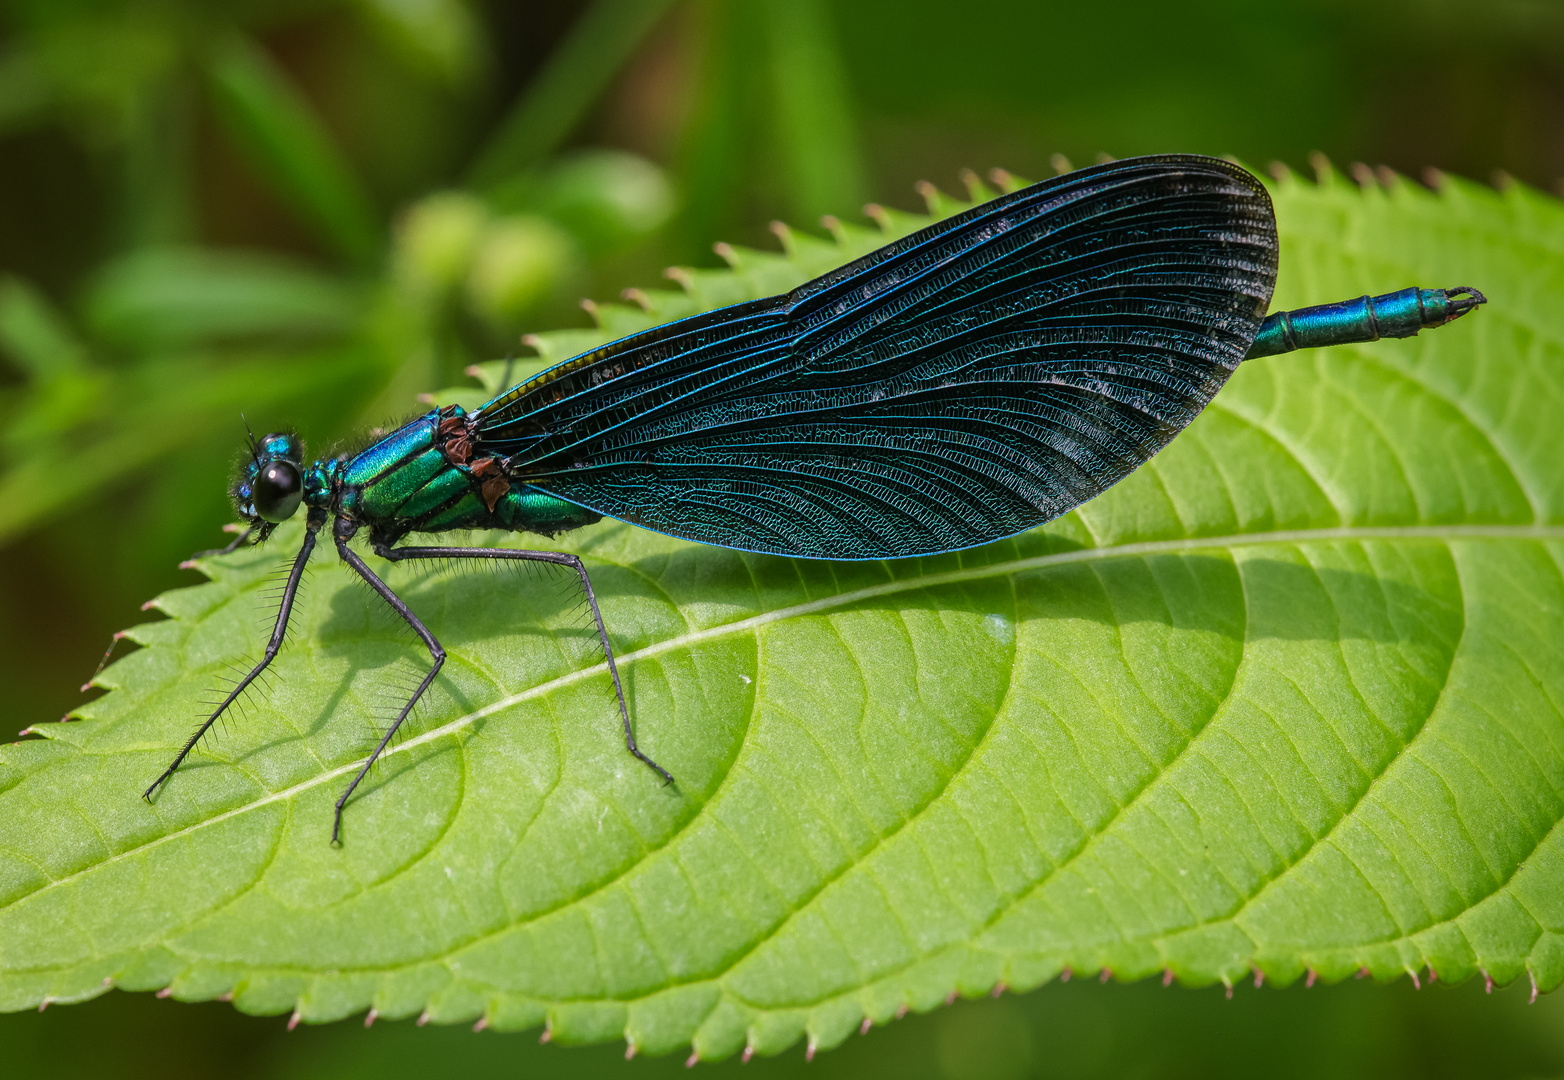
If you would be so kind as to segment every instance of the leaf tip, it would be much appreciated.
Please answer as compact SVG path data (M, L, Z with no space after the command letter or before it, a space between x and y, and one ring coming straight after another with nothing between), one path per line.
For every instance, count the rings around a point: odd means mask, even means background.
M1327 185L1334 182L1334 172L1328 156L1316 150L1309 155L1309 162L1316 175L1316 184L1321 185Z

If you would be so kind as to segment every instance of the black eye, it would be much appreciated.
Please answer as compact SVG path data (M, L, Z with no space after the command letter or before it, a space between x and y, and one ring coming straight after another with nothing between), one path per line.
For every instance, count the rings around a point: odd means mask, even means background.
M302 478L299 468L290 461L279 459L270 462L260 470L253 482L253 500L257 515L268 522L277 523L285 521L295 513L302 499Z

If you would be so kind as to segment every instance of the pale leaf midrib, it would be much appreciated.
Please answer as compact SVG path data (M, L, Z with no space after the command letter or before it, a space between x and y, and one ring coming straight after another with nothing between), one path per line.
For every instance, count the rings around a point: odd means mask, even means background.
M1333 527L1140 542L1081 549L899 579L841 593L684 634L617 656L622 666L715 639L889 595L1084 562L1202 550L1316 542L1389 540L1445 542L1468 540L1548 541L1564 539L1564 525L1446 525L1438 526ZM95 871L223 821L281 802L362 768L364 759L357 759L283 789L120 852L15 898L7 908L79 880ZM387 749L381 760L411 752L503 710L605 672L607 663L600 662L510 695Z

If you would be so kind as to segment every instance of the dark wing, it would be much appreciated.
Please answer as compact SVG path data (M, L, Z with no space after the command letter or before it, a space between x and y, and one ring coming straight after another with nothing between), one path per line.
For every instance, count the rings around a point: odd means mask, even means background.
M788 555L843 559L911 556L963 548L1007 537L1057 516L1105 490L1157 452L1209 402L1247 352L1270 300L1278 245L1269 195L1252 175L1216 158L1169 156L1124 160L1039 183L940 222L782 296L729 307L637 334L566 362L492 401L477 414L478 447L509 458L513 475L563 499L650 529L711 544Z

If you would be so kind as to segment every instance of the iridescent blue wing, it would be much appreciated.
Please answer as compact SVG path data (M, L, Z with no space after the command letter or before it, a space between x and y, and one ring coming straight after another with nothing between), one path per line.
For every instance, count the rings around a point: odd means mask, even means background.
M492 401L477 414L478 448L509 458L513 477L605 515L699 542L780 554L839 559L900 557L959 549L1014 535L1096 496L1156 453L1207 404L1245 355L1269 304L1276 271L1276 226L1267 192L1250 173L1217 159L1169 156L1126 160L1061 176L975 207L781 296L730 307L637 334L566 362Z

